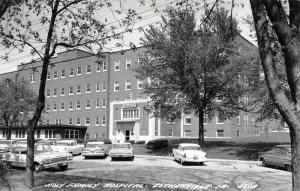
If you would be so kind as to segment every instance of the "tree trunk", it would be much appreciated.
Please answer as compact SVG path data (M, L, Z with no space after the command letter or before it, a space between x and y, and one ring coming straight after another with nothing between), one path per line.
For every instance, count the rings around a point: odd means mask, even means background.
M12 132L11 128L8 128L8 133L6 138L7 140L11 140L11 130Z
M300 173L299 169L300 161L299 162L300 156L300 131L299 129L294 132L295 133L290 132L291 141L292 151L292 167L293 165L292 174L292 179L293 191L299 191L300 189ZM300 123L299 126L300 128Z
M199 108L199 113L198 111L199 115L198 117L199 119L199 139L198 141L200 146L203 147L204 145L204 113L202 109L203 108Z
M35 143L34 136L34 125L32 121L33 120L29 120L28 122L27 135L27 151L26 164L26 168L27 176L26 181L29 188L32 188L34 185L34 141Z

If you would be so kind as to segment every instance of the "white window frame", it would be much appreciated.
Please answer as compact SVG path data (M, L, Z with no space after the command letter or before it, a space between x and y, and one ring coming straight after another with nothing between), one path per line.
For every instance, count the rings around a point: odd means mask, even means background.
M82 70L81 66L77 66L77 71L76 69L77 73L77 77L78 76L82 75Z
M100 83L98 82L96 82L96 92L100 92L101 87L100 89Z
M217 129L216 132L216 137L226 137L224 136L225 134L225 133L224 129ZM219 133L218 131L222 131L223 135L221 136L219 136L218 132Z
M65 110L65 106L64 102L61 102L60 105L60 111L64 111Z
M86 100L86 105L85 109L91 109L91 100L87 99L89 100Z
M54 88L53 91L53 97L57 97L57 88Z
M186 114L188 115L185 115L184 120L184 125L192 125L192 119L192 118L190 114ZM188 122L185 120L190 119L191 121L190 123L186 123Z
M103 61L103 66L102 64L103 68L102 66L103 70L103 71L107 71L107 65L106 61Z
M116 92L120 91L120 83L118 82L114 82L114 92ZM116 87L118 87L118 90L116 90Z
M81 119L82 118L78 117L76 119L76 125L81 125ZM78 122L79 122L79 123L78 124Z
M238 115L237 118L237 125L241 125L241 115Z
M35 83L35 74L31 74L30 77L29 82L31 83Z
M75 87L71 86L69 88L69 95L73 95L74 93L74 88ZM72 93L71 91L72 89Z
M100 99L97 98L96 101L96 108L100 108Z
M51 91L52 90L48 89L46 91L46 97L51 97Z
M58 78L58 74L57 70L54 70L53 74L53 78L54 80Z
M107 91L106 82L104 80L102 83L102 91Z
M91 74L92 68L93 67L89 64L87 65L86 66L86 74Z
M79 85L77 86L76 87L76 94L81 94L81 86Z
M53 110L51 111L57 111L57 105L54 101L53 106Z
M114 63L114 71L120 71L120 60L116 61Z
M91 93L91 86L89 82L86 86L86 93Z
M102 116L101 126L106 126L106 116Z
M217 114L216 117L216 124L224 124L225 123L225 119L224 122L219 122L219 114Z
M62 69L61 72L61 78L65 78L66 77L65 70L66 69Z
M137 89L143 89L143 80L141 80L137 79ZM141 84L141 88L140 86Z
M102 108L106 108L107 103L106 105L106 99L104 97L101 101L101 106Z
M51 80L51 73L49 71L47 74L47 80Z
M140 119L140 108L122 108L121 111L121 119L124 120L139 119ZM132 110L132 113L128 112L130 113L126 114L124 112L129 111ZM137 111L136 113L133 111ZM129 117L125 117L127 116L126 115L128 116L130 116ZM130 117L131 116L132 116L134 117Z
M81 104L80 100L77 100L76 103L76 110L80 110L81 108ZM78 106L79 106L79 107L78 108Z
M65 88L62 87L61 90L61 94L59 95L64 96L65 96Z
M132 89L132 85L130 81L125 81L125 91L128 91ZM129 84L130 88L127 87Z
M85 124L86 126L90 126L91 122L90 124L90 119L91 118L87 117L85 119Z
M247 127L249 124L249 117L247 113L245 116L244 114L244 118L245 124Z
M129 70L131 67L131 59L126 59L126 70Z
M192 137L191 134L192 136L192 131L190 130L184 130L184 137Z
M72 67L70 68L69 69L69 77L75 76L74 75L74 68Z
M73 110L73 102L71 101L70 100L68 110Z
M71 118L68 119L68 124L71 125L73 125L73 119Z

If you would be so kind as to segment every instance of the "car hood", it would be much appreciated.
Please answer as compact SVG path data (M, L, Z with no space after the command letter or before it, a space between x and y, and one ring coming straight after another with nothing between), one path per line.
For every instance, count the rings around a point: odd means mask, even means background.
M186 153L188 155L205 155L207 154L203 151L193 150L186 150L182 152Z
M110 153L127 153L132 152L132 149L118 148L114 148L110 150Z
M104 148L84 148L84 151L103 151L106 149Z
M65 157L72 156L71 154L63 152L46 152L44 153L39 153L35 154L36 157L47 158L51 157L50 156L54 158L59 157Z

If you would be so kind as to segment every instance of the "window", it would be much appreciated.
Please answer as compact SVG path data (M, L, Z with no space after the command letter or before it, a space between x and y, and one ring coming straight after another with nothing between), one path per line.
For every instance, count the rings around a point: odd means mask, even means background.
M96 99L96 108L100 108L100 100L98 99Z
M65 94L65 88L61 88L61 96L64 96Z
M50 97L50 89L47 89L46 96L46 97Z
M125 90L131 90L131 82L129 81L125 81Z
M63 101L60 105L60 110L63 111L65 110L65 105Z
M76 103L76 109L81 109L81 103L82 102L78 101Z
M90 125L90 119L91 118L87 117L86 116L85 125Z
M86 74L91 74L91 65L87 65L86 68Z
M25 130L16 130L16 138L25 138Z
M81 66L78 66L77 69L77 75L81 75L82 74L81 70Z
M87 84L86 87L86 93L90 93L91 92L91 88L90 84Z
M2 133L2 138L7 138L9 131L7 131L3 130Z
M220 113L218 115L217 113L216 120L216 124L224 124L225 119L224 118Z
M115 92L120 90L119 83L120 82L114 82L114 90Z
M40 138L40 130L37 130L37 138Z
M62 69L61 72L61 78L65 78L65 69Z
M237 125L240 125L240 115L238 115L237 118Z
M104 80L102 83L102 91L106 91L107 90L106 87L106 82Z
M95 125L98 126L99 126L100 122L99 123L99 118L98 115L95 121Z
M68 124L71 125L73 124L73 119L71 118L68 119Z
M74 76L74 68L71 67L69 70L69 75L70 77Z
M224 137L224 130L222 129L218 129L217 131L217 135L215 136L220 137Z
M115 71L120 71L120 61L115 61L114 68Z
M126 59L126 70L127 70L131 68L131 59Z
M191 125L192 123L191 115L186 115L185 117L184 124L187 125Z
M184 130L184 137L191 137L191 130Z
M62 120L60 119L56 119L56 125L63 123L62 122Z
M69 110L73 110L73 102L71 100L69 103Z
M53 97L56 97L57 95L57 89L55 87L53 90Z
M140 65L142 64L142 59L138 57L137 60L137 64Z
M138 119L139 117L139 109L137 108L123 108L122 111L122 118L125 119Z
M53 111L57 111L57 104L55 103L53 103Z
M46 105L46 111L48 111L49 113L50 109L50 104L48 102Z
M91 101L90 100L86 100L86 109L90 109L91 107Z
M31 74L30 77L29 82L31 83L35 83L35 74Z
M95 134L95 139L98 139L98 133Z
M204 129L204 137L207 137L207 131L208 130Z
M49 71L47 74L47 80L50 80L51 79L51 75Z
M104 60L103 62L103 66L102 64L103 68L102 66L103 70L103 71L107 71L107 64Z
M69 95L73 95L74 89L73 91L73 86L72 86L70 87L69 88Z
M76 94L81 94L81 88L82 87L78 86L77 85Z
M106 124L106 117L104 115L102 118L102 126L105 126Z
M76 125L81 125L81 121L80 118L77 118L76 123Z
M102 108L106 108L106 99L102 99Z
M56 134L55 130L45 130L45 138L56 138Z
M143 81L138 79L137 82L137 89L143 89Z
M57 79L58 74L57 70L54 70L53 79Z
M173 130L169 129L168 132L168 136L174 136L173 133L174 133Z
M236 132L236 136L239 137L240 137L240 131L238 129Z
M96 84L96 92L99 92L100 90L100 83L98 81Z
M79 130L74 130L66 129L65 132L65 138L68 139L78 139L79 137Z
M248 125L248 115L244 115L245 126L246 125Z
M100 72L101 68L101 66L103 62L101 59L97 64L97 72Z

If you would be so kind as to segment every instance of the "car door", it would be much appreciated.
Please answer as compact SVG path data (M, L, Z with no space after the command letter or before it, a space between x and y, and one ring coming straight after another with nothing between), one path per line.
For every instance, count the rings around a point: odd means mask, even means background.
M276 152L277 154L277 148L273 148L272 150L264 154L264 158L267 164L270 165L275 165L276 163L276 157L277 159L276 154L277 156Z

